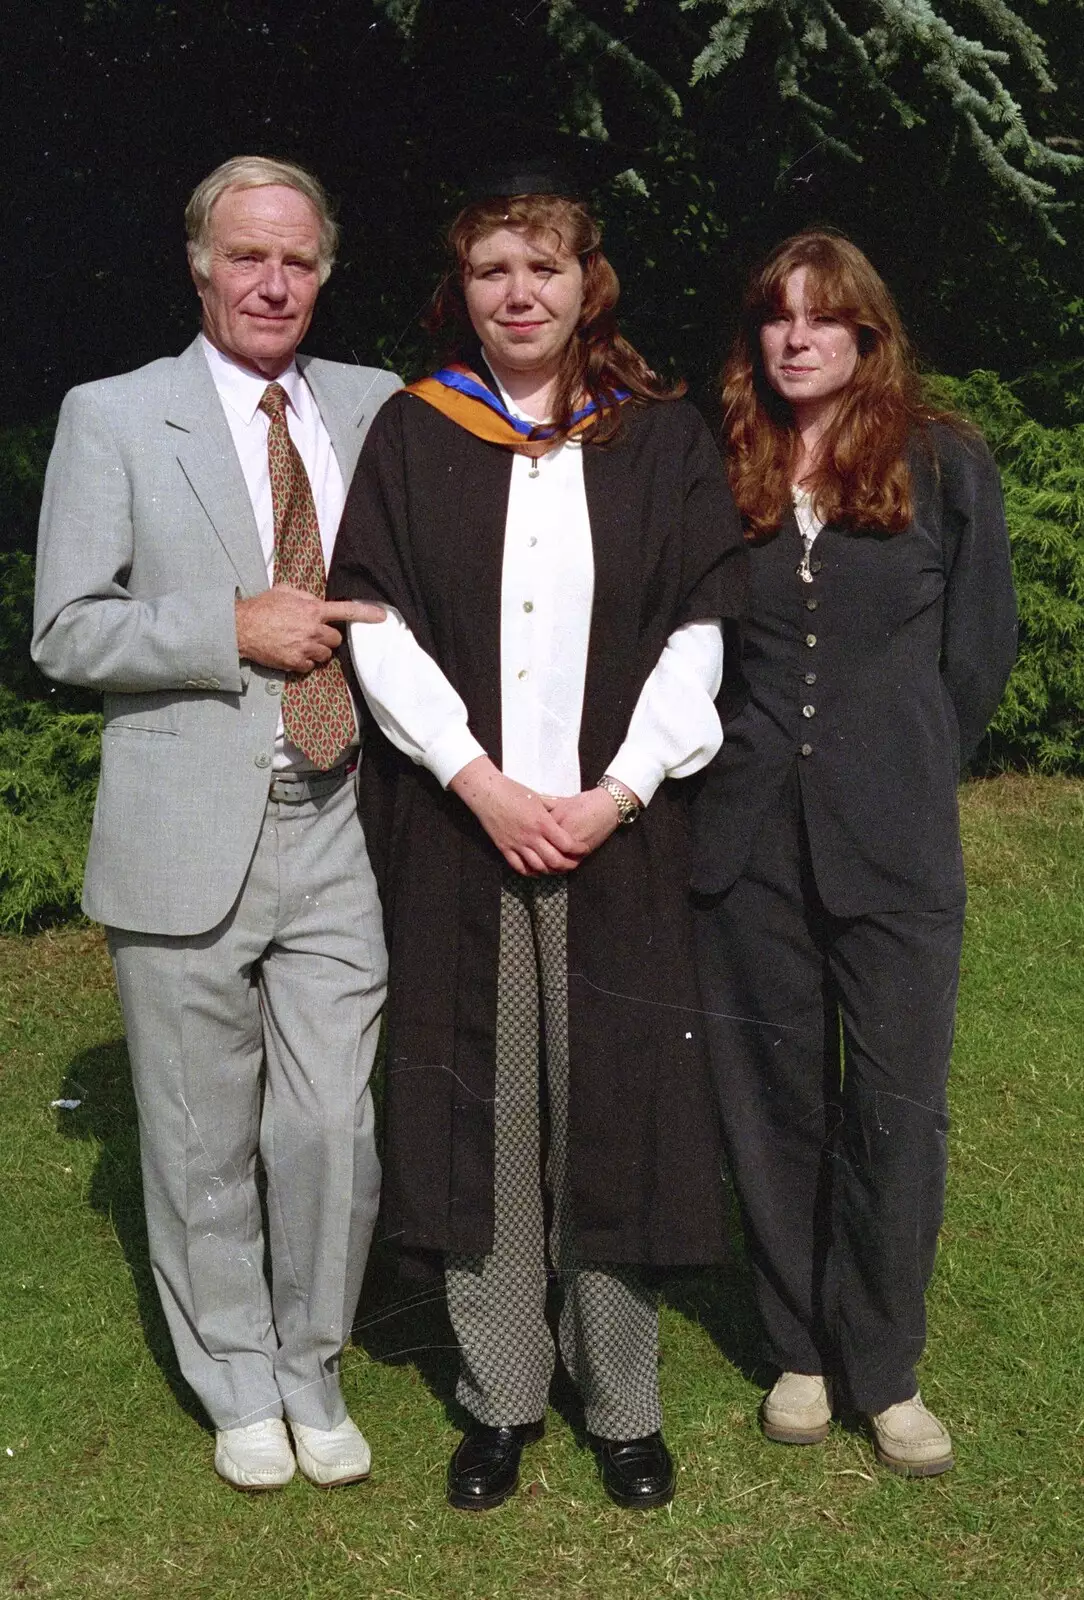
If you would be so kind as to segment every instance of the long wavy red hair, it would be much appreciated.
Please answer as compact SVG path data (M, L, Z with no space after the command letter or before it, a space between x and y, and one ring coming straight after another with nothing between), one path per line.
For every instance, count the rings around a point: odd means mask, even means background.
M584 442L602 444L614 438L621 426L621 406L614 393L626 389L636 404L675 399L685 393L686 384L666 385L618 330L615 309L619 294L618 276L601 250L601 230L582 203L557 195L524 195L473 202L456 216L447 239L454 264L435 293L424 323L429 333L452 335L452 355L470 362L477 357L477 340L467 311L464 289L472 248L489 234L506 227L539 237L556 236L563 247L580 259L583 275L583 301L577 332L566 347L558 374L551 419L555 441L568 436L574 413L590 398L601 408Z
M865 255L846 237L824 229L795 234L776 247L750 280L743 304L741 326L723 370L724 441L731 487L752 540L777 530L791 504L793 476L801 449L790 405L772 389L764 373L760 337L762 325L784 308L787 282L800 267L806 269L805 291L809 307L849 325L858 339L858 363L819 445L814 470L803 479L820 519L854 530L861 527L897 532L906 527L914 514L907 451L909 441L935 419L959 426L959 418L930 406L892 295Z

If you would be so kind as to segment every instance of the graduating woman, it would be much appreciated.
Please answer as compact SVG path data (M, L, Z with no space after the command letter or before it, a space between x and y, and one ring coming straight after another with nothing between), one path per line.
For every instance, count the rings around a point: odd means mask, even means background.
M697 413L665 387L615 328L616 277L599 248L599 230L569 186L542 174L507 174L462 212L451 229L452 268L435 301L434 325L458 333L460 360L390 400L373 423L346 508L327 593L373 596L390 608L387 622L350 639L357 675L376 723L401 756L390 793L366 817L383 880L391 962L387 1051L385 1225L403 1245L443 1253L449 1312L462 1357L457 1397L473 1419L449 1466L448 1500L460 1509L492 1508L515 1491L521 1447L540 1437L555 1354L545 1315L548 1256L562 1283L559 1350L582 1396L608 1494L622 1506L658 1506L673 1496L674 1470L660 1430L656 1306L638 1268L719 1259L723 1228L717 1126L697 1007L685 886L689 860L681 779L705 766L720 745L721 622L742 606L745 550L718 453ZM388 753L367 749L370 777Z
M1015 654L1015 606L997 469L976 431L926 404L890 294L868 261L845 237L812 231L785 241L753 277L723 384L729 477L749 538L751 595L740 664L746 700L698 797L696 868L698 955L725 1135L746 1229L758 1304L780 1377L760 1408L769 1439L811 1445L827 1437L834 1404L848 1403L867 1416L880 1462L902 1474L933 1475L953 1466L950 1435L920 1400L914 1368L925 1344L925 1294L943 1210L947 1090L965 898L956 798L957 779L996 707Z

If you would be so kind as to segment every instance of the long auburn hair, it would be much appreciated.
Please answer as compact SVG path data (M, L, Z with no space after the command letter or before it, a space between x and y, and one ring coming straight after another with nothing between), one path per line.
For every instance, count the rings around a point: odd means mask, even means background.
M671 400L684 395L686 384L666 385L618 330L614 309L619 295L619 278L600 249L601 230L582 203L559 195L529 194L474 202L461 211L450 228L447 241L453 264L434 295L423 324L430 333L451 335L451 355L470 364L477 358L478 344L467 309L464 291L472 248L488 234L505 227L533 236L556 235L562 246L579 258L583 274L583 300L578 328L561 358L547 435L557 442L569 437L575 412L591 399L600 407L589 430L579 435L586 442L602 444L614 439L621 426L621 405L614 392L627 390L635 403Z
M784 309L787 281L796 270L806 268L805 294L811 307L850 326L857 336L859 361L821 440L814 469L804 480L819 518L851 530L872 527L898 533L912 520L913 502L907 450L909 440L934 420L963 429L962 419L930 405L896 307L888 288L865 255L847 238L829 230L810 230L790 237L777 246L750 279L743 303L741 325L722 373L723 428L730 484L751 540L777 531L791 503L793 477L801 445L789 404L771 388L764 371L759 334L764 323Z

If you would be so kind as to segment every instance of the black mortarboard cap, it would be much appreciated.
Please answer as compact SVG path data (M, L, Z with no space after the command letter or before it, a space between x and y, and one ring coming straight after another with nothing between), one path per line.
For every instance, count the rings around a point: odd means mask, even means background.
M527 131L524 121L504 119L504 125L491 122L485 130L479 129L460 146L460 180L463 206L487 199L527 194L554 194L582 200L630 164L629 157L607 141L570 134L552 129Z
M477 168L468 175L464 184L463 204L468 205L483 200L529 194L561 195L573 199L581 198L587 186L573 177L570 171L546 162L525 159L518 161L507 161Z

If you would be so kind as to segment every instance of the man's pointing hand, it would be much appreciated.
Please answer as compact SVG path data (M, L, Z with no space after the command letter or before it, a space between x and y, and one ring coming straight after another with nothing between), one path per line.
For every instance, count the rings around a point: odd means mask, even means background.
M327 601L285 585L278 584L258 595L236 601L235 612L239 656L262 665L296 673L306 673L328 661L342 640L342 634L334 624L377 623L384 620L386 613L380 605L350 600Z

